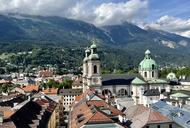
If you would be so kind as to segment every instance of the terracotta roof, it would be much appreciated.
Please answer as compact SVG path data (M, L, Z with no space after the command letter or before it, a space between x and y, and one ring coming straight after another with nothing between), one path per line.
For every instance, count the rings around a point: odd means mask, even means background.
M71 113L71 118L70 127L73 128L78 128L85 124L93 115L93 113L92 113L90 108L88 107L86 103L84 103L74 109Z
M148 123L155 123L166 122L170 122L172 121L168 118L162 115L158 112L152 111L154 110L149 109L149 114L150 112L149 117Z
M42 91L44 94L57 94L58 89L56 88L48 88Z
M97 111L88 121L87 123L91 123L89 124L94 123L100 122L103 123L111 123L115 122L106 115L99 111Z
M12 107L0 107L0 112L4 113L3 114L3 118L5 119L7 119L15 112L10 108Z
M111 119L105 114L104 114L101 112L97 110L93 107L88 106L85 102L81 104L72 111L71 114L70 127L73 128L78 128L86 124L90 124L103 123L111 123L115 122Z
M99 108L102 108L110 110L112 116L113 114L113 116L120 115L124 115L124 113L123 113L119 110L111 105L110 105L106 102L102 100L103 101L90 100L92 101L88 101L87 104L89 105L93 105Z
M156 112L151 109L147 107L145 107L142 105L134 105L136 106L132 106L128 109L127 110L126 117L131 120L132 124L131 127L137 128L139 127L143 127L148 124L157 123L171 122L173 121L169 120L170 119L162 115L158 112Z
M39 86L35 85L28 85L20 88L22 89L26 92L38 91L39 90Z
M116 117L119 115L125 115L121 111L112 106L103 100L99 99L99 98L96 100L92 99L93 96L98 96L92 90L88 90L82 94L81 95L76 97L76 99L78 102L73 104L72 106L72 110L70 114L69 127L72 128L78 128L88 124L100 124L115 123L119 124L113 120L112 121L112 117Z
M88 95L94 94L93 93L93 91L89 89L90 90L87 90L83 93L80 95L76 97L75 101L79 101L84 98Z

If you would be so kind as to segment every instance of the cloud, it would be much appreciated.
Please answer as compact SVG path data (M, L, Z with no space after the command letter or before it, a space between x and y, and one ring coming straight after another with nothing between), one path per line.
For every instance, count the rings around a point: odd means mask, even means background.
M180 18L170 16L167 15L163 16L160 18L154 23L153 23L146 25L152 28L158 29L170 32L178 34L183 36L190 37L190 19L184 20Z
M120 2L112 2L115 0L110 0L111 2L109 2L105 0L95 1L97 0L0 0L0 12L3 13L20 13L36 15L41 15L60 16L81 20L98 25L103 25L118 24L124 21L131 21L135 20L142 19L147 16L148 8L148 0L120 0Z
M145 18L147 14L148 10L148 1L147 1L134 0L125 2L117 3L110 3L102 4L96 8L94 12L96 16L95 23L101 25L118 24L124 21L129 21L141 19Z

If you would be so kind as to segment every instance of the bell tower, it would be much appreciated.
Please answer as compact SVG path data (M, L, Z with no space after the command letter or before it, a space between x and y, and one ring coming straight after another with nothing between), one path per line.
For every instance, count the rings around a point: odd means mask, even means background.
M97 46L95 41L93 40L91 45L89 49L88 47L88 52L86 49L86 55L83 62L83 91L84 91L89 88L93 88L94 89L98 92L102 91L101 90L102 81L101 78L102 80L101 73L101 62L99 56L97 52Z

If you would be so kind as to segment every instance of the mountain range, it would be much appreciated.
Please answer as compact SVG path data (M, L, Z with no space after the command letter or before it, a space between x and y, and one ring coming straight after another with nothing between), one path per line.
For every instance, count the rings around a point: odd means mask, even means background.
M98 27L92 24L77 20L69 19L63 17L49 16L40 16L17 14L7 14L5 15L0 15L0 44L4 44L9 43L9 44L20 43L25 45L34 43L37 44L49 44L60 45L64 47L75 47L85 49L83 48L89 45L90 40L94 38L97 39L99 45L101 50L105 57L106 61L112 60L113 61L125 62L129 64L136 64L143 58L145 49L149 49L152 53L153 57L157 60L159 64L168 65L190 65L190 38L185 37L171 33L165 31L157 30L150 28L143 29L134 24L126 22L118 25L100 26ZM113 59L113 53L116 60Z

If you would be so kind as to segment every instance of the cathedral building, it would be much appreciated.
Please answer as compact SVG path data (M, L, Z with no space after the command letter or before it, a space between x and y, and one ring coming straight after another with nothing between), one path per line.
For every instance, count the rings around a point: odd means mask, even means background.
M145 56L138 66L139 74L135 75L131 75L127 74L119 75L112 74L104 75L101 74L101 62L100 58L98 54L96 42L92 40L92 45L85 50L85 57L83 61L83 92L88 89L91 88L91 89L95 89L97 93L100 93L104 95L119 97L130 97L134 100L135 104L142 104L145 106L147 106L160 100L160 95L164 92L169 92L171 88L167 81L162 79L159 79L158 74L158 67L157 63L153 60L151 56L151 53L148 49L145 53Z

